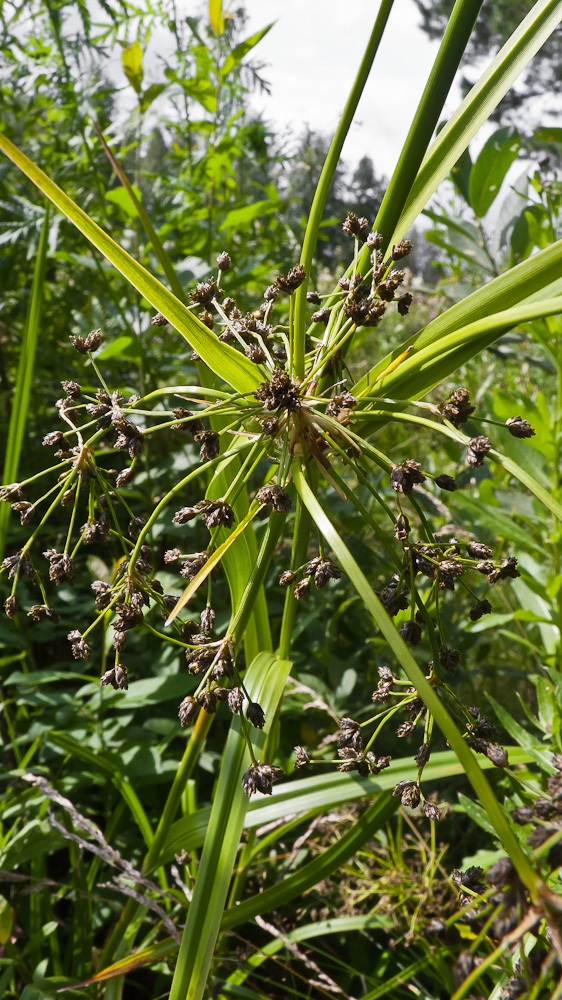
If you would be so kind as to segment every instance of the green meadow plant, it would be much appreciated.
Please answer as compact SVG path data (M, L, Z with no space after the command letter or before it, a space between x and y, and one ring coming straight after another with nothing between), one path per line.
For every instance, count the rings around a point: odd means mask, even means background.
M206 278L185 289L121 165L114 166L165 275L164 283L146 269L2 133L0 150L153 307L153 331L176 330L194 352L184 378L138 395L109 380L99 357L104 331L72 337L73 347L84 360L84 379L64 380L55 426L46 428L44 446L55 449L54 463L25 479L4 484L1 494L27 530L2 562L9 589L4 606L9 618L57 621L56 588L71 585L89 545L111 545L111 570L92 579L93 612L68 632L69 655L88 663L111 625L111 658L104 651L100 683L125 700L135 687L135 665L128 653L131 634L145 633L180 652L185 662L179 721L189 734L155 829L148 822L134 790L121 786L146 842L146 855L133 865L43 777L18 758L20 778L64 813L60 834L89 844L129 880L129 898L105 935L86 986L96 983L107 999L122 996L125 973L176 954L170 998L264 994L241 991L245 971L219 976L233 930L282 908L334 873L389 821L399 806L419 811L428 825L441 820L433 779L462 773L473 788L477 808L504 851L484 888L475 872L458 874L462 905L482 895L484 920L458 970L454 996L459 999L506 954L525 953L530 935L537 952L523 972L535 984L560 960L560 899L556 873L562 749L553 731L554 754L543 755L544 787L523 768L531 750L506 749L482 707L464 703L451 678L465 666L450 637L450 620L478 621L493 610L496 586L519 577L515 555L500 554L473 534L470 521L450 526L446 500L459 486L448 457L453 445L470 474L492 462L560 522L562 504L525 466L496 447L494 424L487 434L464 432L482 418L463 385L440 393L438 386L515 326L559 315L562 309L562 241L556 241L474 290L356 378L353 349L377 351L377 328L393 310L404 316L417 305L402 265L412 250L407 231L512 84L561 20L561 0L538 0L437 137L434 133L481 5L477 0L458 0L376 220L349 215L342 223L351 263L332 291L321 295L309 285L315 250L331 179L393 7L393 0L382 0L367 48L320 178L298 261L271 280L251 313L237 303L236 255L221 251ZM359 720L338 712L333 741L295 747L293 765L307 776L284 780L288 754L279 720L296 650L299 615L333 580L359 603L386 660L366 667L375 689ZM304 818L362 796L368 803L351 827L322 852L259 890L246 887L271 847ZM208 734L227 709L231 717L211 801L179 815ZM513 816L485 772L495 767L526 794L525 813ZM176 450L177 476L171 488L160 489L155 439ZM190 865L189 852L201 849L191 884L168 888L166 864ZM432 467L415 448L421 433L443 444L443 465ZM513 438L532 438L535 428L515 411L499 423ZM410 759L392 760L389 732L398 724L397 737L411 740ZM164 901L156 912L169 937L158 940L146 913L160 892ZM549 818L547 840L526 842L516 823L542 828ZM218 40L225 29L220 2L210 2L210 22ZM56 737L65 752L85 761L88 751L65 735ZM61 961L44 990L71 984ZM28 329L32 337L42 258L40 248ZM368 553L356 551L354 537L368 537ZM389 569L384 585L375 587L380 563ZM23 420L26 371L18 403ZM278 618L269 609L283 598Z

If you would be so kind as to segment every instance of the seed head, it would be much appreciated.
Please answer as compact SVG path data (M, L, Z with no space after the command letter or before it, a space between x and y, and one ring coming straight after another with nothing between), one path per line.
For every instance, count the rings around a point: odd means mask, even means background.
M399 260L409 255L413 249L413 245L410 240L401 240L398 245L393 245L391 257L394 261Z
M281 486L275 485L267 485L257 490L256 499L260 504L266 504L271 503L275 512L286 513L292 508L292 502L290 496Z
M90 660L92 650L88 643L82 638L82 634L77 630L74 630L67 634L67 637L71 643L72 650L72 654L75 659L83 659L86 661Z
M212 632L215 624L215 611L210 607L206 607L201 613L200 617L201 627L202 631L206 633Z
M311 577L305 577L302 581L297 584L294 590L294 596L296 600L300 600L309 594L311 585Z
M49 620L56 624L60 623L60 617L56 611L55 611L47 605L43 604L44 605L33 605L27 613L34 621Z
M276 284L279 290L288 294L292 294L303 282L306 276L304 266L300 264L290 269L287 275L285 276L281 274L276 277Z
M181 725L185 726L189 724L197 713L199 707L195 698L189 695L184 698L179 707L178 715L179 715Z
M268 764L257 764L250 766L243 776L242 782L245 793L250 795L257 791L268 795L272 795L272 783L283 776L283 771L278 767Z
M458 486L455 480L450 476L446 474L441 474L435 477L434 481L439 488L448 491L453 492L457 490Z
M407 460L393 469L390 474L390 483L395 492L407 495L412 492L414 485L419 484L425 481L425 476L420 470L420 463L411 460Z
M413 620L408 620L400 627L399 631L402 638L412 646L417 646L420 644L422 636L422 630L419 624Z
M518 416L509 418L506 420L505 425L513 436L517 438L528 438L535 435L535 431L529 422Z
M295 752L295 756L294 769L298 770L306 768L310 762L310 758L308 753L305 748L301 746L297 746L294 748Z
M228 253L223 251L218 255L216 259L217 265L220 271L225 272L229 271L231 267L231 259Z
M395 519L394 531L395 539L403 541L407 540L411 530L409 521L406 515L400 514Z
M463 423L467 421L474 410L474 407L470 405L470 398L468 390L464 387L460 387L452 392L448 400L438 404L438 408L442 415L447 419L457 428Z
M253 726L261 730L265 723L265 716L262 708L258 703L250 702L246 709L246 718Z
M285 587L290 586L296 579L296 573L290 570L286 570L280 575L279 580L279 585Z
M161 312L157 312L159 313L155 314L151 321L151 325L158 327L167 326L168 322L165 316Z
M342 226L343 231L349 235L357 239L361 242L365 242L369 234L369 223L367 219L363 217L359 219L353 212L349 212Z
M236 714L241 711L244 699L242 689L236 686L231 688L228 695L228 708L231 713Z
M471 439L469 445L466 458L466 462L470 467L475 468L482 465L486 455L492 447L491 441L486 437L482 435Z
M471 621L476 621L485 615L491 613L492 609L490 602L486 599L482 599L476 603L470 611L469 616Z
M9 619L13 618L19 606L18 601L15 595L11 595L5 600L4 605L4 609L6 614Z

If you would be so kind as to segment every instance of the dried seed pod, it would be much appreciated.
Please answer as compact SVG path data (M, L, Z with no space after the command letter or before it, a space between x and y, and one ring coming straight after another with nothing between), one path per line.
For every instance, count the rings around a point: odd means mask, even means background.
M311 577L307 577L298 583L293 592L296 600L300 600L309 594L311 585Z
M179 707L178 715L182 726L185 726L189 724L197 713L199 707L194 697L189 695L184 698Z
M466 459L467 464L473 468L479 467L483 464L485 456L490 450L492 446L491 441L483 435L471 439L469 443Z
M243 776L242 782L245 793L250 795L257 791L268 795L272 794L272 783L283 776L283 771L278 767L268 764L256 764L250 766Z
M394 261L402 259L410 254L413 248L411 240L403 239L397 245L393 245L391 257Z
M280 586L285 587L290 586L296 579L297 575L291 570L285 570L280 576L278 581Z
M290 269L287 275L285 276L281 274L277 276L276 281L277 288L284 293L291 294L302 284L306 277L303 265L299 264Z
M455 480L450 476L446 474L441 474L435 477L434 481L439 488L448 491L453 492L457 490L458 486Z
M490 602L486 599L482 599L475 604L469 613L470 621L476 621L485 615L491 613L492 609Z
M236 686L230 689L228 697L228 707L231 713L235 714L241 711L244 699L242 689Z
M407 495L412 492L414 485L419 484L425 481L425 477L420 470L420 463L411 460L407 460L393 469L390 474L390 482L392 487L397 493L401 493Z
M229 271L231 267L231 259L228 253L223 251L218 255L216 259L217 265L220 271L225 272Z
M306 768L310 762L310 758L308 753L305 748L301 746L297 746L294 748L295 754L294 770L298 770Z
M88 643L82 638L82 634L78 630L74 630L67 634L67 637L71 643L72 654L75 659L83 659L87 661L90 659L92 650Z
M369 233L369 223L367 219L363 217L359 219L353 212L349 212L342 226L343 231L347 234L357 239L361 242L365 242L367 240Z
M286 513L292 508L292 502L288 493L280 486L271 484L263 487L258 490L256 494L256 499L261 505L271 503L275 512Z
M399 631L402 638L412 646L417 646L420 644L422 636L422 630L419 624L413 620L408 620L400 627Z
M396 517L394 527L394 534L396 539L402 541L407 540L411 530L409 520L405 514L401 514Z
M522 439L531 437L535 435L535 431L528 421L523 419L519 416L506 419L505 425L509 431L514 437Z
M417 767L422 768L428 761L430 757L431 750L429 744L423 743L419 748L416 753L414 759Z
M253 726L261 730L265 723L265 716L263 710L259 704L251 701L246 708L246 718Z
M18 601L15 595L11 595L5 600L4 605L4 609L6 614L9 619L13 618L15 614L19 607Z
M201 613L200 617L201 627L202 631L206 633L212 632L215 624L215 611L208 605Z

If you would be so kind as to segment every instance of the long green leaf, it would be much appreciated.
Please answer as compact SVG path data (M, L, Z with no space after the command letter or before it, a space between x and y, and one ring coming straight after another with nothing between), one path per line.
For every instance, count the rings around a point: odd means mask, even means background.
M340 837L336 842L311 861L278 883L244 900L225 912L222 923L222 929L231 929L260 914L266 913L300 896L322 880L329 877L363 845L373 833L387 822L397 808L398 799L393 797L389 791L381 793L347 832Z
M238 715L232 723L225 748L208 830L182 941L169 1000L200 1000L204 993L243 826L248 801L241 784L242 774L250 762ZM278 660L272 653L262 653L254 660L246 673L245 684L253 700L260 702L268 719L274 716L291 666L290 661ZM252 731L253 741L260 752L265 740L265 733Z
M412 758L402 758L392 761L391 766L375 777L361 778L357 775L334 772L295 779L274 785L272 797L251 800L244 821L244 829L255 829L272 823L290 815L317 814L376 793L393 788L397 783L410 777L412 773ZM190 850L198 848L204 843L211 810L210 806L204 806L195 813L181 818L172 825L161 854L156 861L161 865L167 864L183 849ZM463 773L463 769L454 751L434 752L424 770L424 781L431 787L434 783ZM527 763L532 759L528 753L517 746L506 747L511 765ZM480 764L482 769L491 769L494 765L486 758L482 758Z
M255 366L243 355L219 340L178 299L110 237L24 154L5 136L0 134L0 149L36 186L123 275L157 310L161 312L176 330L181 333L212 371L238 391L242 393L252 393L263 379Z
M452 718L434 689L428 682L349 550L311 491L297 461L292 466L294 481L298 492L320 531L334 552L342 567L378 626L384 638L459 759L467 776L521 879L528 888L534 899L544 886L530 864L473 753L463 739Z
M428 375L423 375L421 369L411 390L421 396L441 380L512 327L536 316L535 309L546 309L544 315L555 314L560 306L561 299L539 297L541 290L550 285L559 274L562 263L562 239L554 245L486 285L442 314L380 361L356 384L353 391L357 396L366 393L395 359L403 353L406 347L413 348L406 360L379 384L384 387L386 396L392 391L400 399L397 389L407 373L411 374L423 360ZM447 363L439 372L440 353L449 355ZM403 389L407 398L410 390ZM481 332L481 344L477 340ZM458 355L453 354L456 345Z
M300 261L304 267L306 276L305 281L297 290L295 313L295 349L293 363L296 374L301 377L304 373L305 351L305 328L306 296L310 271L326 201L340 157L343 146L373 64L394 0L381 0L380 7L363 58L326 158L316 189L312 205L308 217Z
M19 359L7 436L2 483L7 484L16 481L17 477L30 396L40 325L41 310L43 298L49 227L49 208L47 204L43 221L31 287L29 301L20 349ZM0 563L3 558L10 511L10 505L4 502L0 507Z
M482 4L482 0L457 0L454 7L425 87L395 169L390 181L375 222L375 229L382 234L387 245L406 202L440 116Z
M393 234L391 242L397 242L407 231L466 148L479 129L487 120L518 76L559 24L562 16L562 0L539 0L516 30L466 97L456 112L436 138L425 157Z

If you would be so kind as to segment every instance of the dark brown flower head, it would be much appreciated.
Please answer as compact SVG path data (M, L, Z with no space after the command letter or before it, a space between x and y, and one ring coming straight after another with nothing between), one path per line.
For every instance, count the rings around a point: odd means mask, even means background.
M411 735L415 728L415 721L409 721L400 724L396 731L396 735L401 738Z
M4 501L12 503L17 501L22 502L25 500L25 496L21 488L21 484L17 483L14 483L0 487L0 501Z
M268 764L257 764L250 766L243 776L242 782L245 793L249 796L257 791L268 795L272 794L272 783L280 779L283 775L281 768Z
M363 217L359 219L353 212L349 212L342 226L343 231L347 234L357 239L361 242L365 242L369 234L369 223L367 219Z
M220 271L225 272L229 271L231 267L231 259L228 253L223 251L218 255L216 259L217 265Z
M439 661L441 666L450 674L454 674L457 667L461 660L461 653L456 649L442 645L439 648Z
M173 518L173 523L179 524L183 524L187 523L196 517L198 512L196 507L187 506L182 508L176 512Z
M258 344L250 344L246 349L245 354L253 364L262 364L266 359L265 353L262 347Z
M321 309L314 312L311 317L311 323L323 323L326 327L330 318L330 310L326 307L321 308Z
M279 290L288 294L292 294L303 282L306 276L304 266L300 264L290 269L287 275L285 276L281 274L276 277L276 284Z
M407 495L412 492L414 485L419 484L425 481L425 477L420 470L420 463L411 460L407 460L394 468L390 474L390 482L392 487L397 493L401 493Z
M203 306L207 306L211 304L213 299L217 296L218 288L216 281L213 276L208 281L197 284L195 289L190 292L190 297L192 302Z
M494 567L488 574L487 578L490 583L494 583L499 580L510 579L508 578L514 579L519 578L520 574L517 568L517 559L514 557L507 557L498 567Z
M400 798L403 805L408 805L414 808L419 802L420 797L419 788L414 780L402 780L393 788L392 795Z
M296 600L300 600L309 594L311 585L311 577L306 577L297 584L294 590L294 596Z
M393 301L397 288L403 283L405 276L405 272L398 270L394 271L391 271L386 279L377 284L376 289L380 298L387 302Z
M328 559L320 559L314 570L314 582L317 589L323 589L327 584L330 579L341 579L341 571L337 565Z
M66 552L60 553L53 549L48 549L43 554L49 562L49 578L57 585L64 583L72 584L74 580L74 567L71 559Z
M64 390L67 394L71 398L76 400L80 398L82 390L80 384L75 381L69 380L63 380L61 384Z
M194 439L197 443L201 445L200 450L200 460L205 462L213 459L219 454L220 444L219 434L215 431L211 430L204 430L195 434Z
M90 585L95 594L95 604L97 608L101 610L105 608L109 605L111 598L111 587L107 582L100 580L96 580Z
M156 313L151 320L151 325L158 327L165 326L169 323L166 318L161 312Z
M134 540L138 539L139 536L147 521L145 514L131 519L128 526L128 533L130 538Z
M234 512L228 504L222 501L203 501L196 505L201 512L201 516L207 528L211 530L216 527L223 526L229 528L234 524L235 519Z
M488 743L486 750L486 756L496 767L507 767L509 762L507 750L496 743Z
M179 707L178 715L179 715L181 725L184 726L188 725L193 719L197 715L199 707L194 697L189 695L184 698Z
M403 541L407 540L411 530L409 521L406 515L400 514L395 519L394 531L395 539Z
M143 615L141 610L130 605L123 605L118 605L119 617L113 623L113 629L117 632L124 632L134 628L143 622Z
M412 304L413 298L412 293L407 292L398 298L397 303L397 307L398 313L402 316L408 315L411 304Z
M441 474L435 477L434 481L439 488L448 491L453 492L457 490L458 486L455 480L450 476L446 474Z
M33 605L27 613L34 621L49 620L56 624L60 623L60 617L56 611L55 611L47 605L43 604L44 605Z
M460 387L452 392L448 400L438 404L438 408L442 415L458 428L460 424L466 422L474 411L474 407L470 405L470 398L468 390L464 387Z
M182 577L190 581L193 579L206 563L208 559L208 554L205 552L198 552L189 556L183 564L180 572Z
M322 301L320 294L316 291L309 291L306 296L306 300L308 304L315 305L320 305Z
M217 698L214 690L207 688L200 693L197 699L199 706L204 709L207 714L215 714L217 707Z
M255 398L264 404L264 409L269 411L281 408L294 413L300 406L300 386L298 382L294 381L288 373L282 369L277 368L272 373L270 381L263 382L254 393Z
M413 646L417 646L420 644L422 636L422 630L419 624L413 620L408 620L402 624L399 630L401 637L408 643Z
M430 755L430 747L428 743L423 743L419 748L416 753L414 759L417 767L420 768L424 766L429 761Z
M267 302L272 302L276 300L279 294L280 290L279 285L273 284L266 288L264 295L264 300Z
M365 754L365 759L367 763L370 774L376 775L379 774L381 770L385 769L390 766L391 758L390 756L385 756L376 758L374 754L370 751Z
M413 248L413 245L410 240L405 239L400 241L397 245L393 245L391 257L395 261L402 259L410 254Z
M455 586L454 581L462 576L464 569L463 563L458 560L451 559L449 560L443 560L439 563L437 576L440 589L454 590Z
M116 484L117 488L121 488L126 486L130 484L133 480L135 475L135 467L126 467L117 475L116 480Z
M331 398L326 408L326 415L332 417L337 418L342 410L350 410L357 406L358 399L349 392L345 391Z
M207 606L201 613L200 617L201 627L202 631L206 633L212 632L215 624L215 612L211 607Z
M209 329L212 330L214 326L215 320L214 316L212 312L208 310L202 310L198 315L200 322Z
M529 422L519 416L506 419L505 425L513 436L517 438L529 438L535 435L535 431Z
M466 462L470 467L475 468L482 465L485 457L492 447L491 441L483 435L479 436L470 440L466 458Z
M366 777L369 773L369 764L363 756L362 751L349 747L340 747L337 751L340 762L338 765L338 771L346 773L357 771L361 777Z
M92 650L88 643L82 638L82 634L78 630L74 630L67 634L67 639L71 642L72 654L75 659L83 659L87 661L90 659Z
M305 748L301 746L297 746L294 748L295 754L294 770L304 769L308 766L310 762L310 758L308 753Z
M485 615L491 613L492 609L490 602L486 599L482 599L476 603L470 611L469 616L471 621L476 621Z
M255 728L262 729L265 723L265 716L260 704L251 701L246 708L246 718Z
M292 508L292 502L288 493L281 486L270 484L259 489L256 495L256 500L261 504L266 504L271 503L275 511L281 513L286 513Z
M230 689L228 697L228 707L231 713L236 714L241 711L244 699L243 693L240 687L236 686Z
M429 820L434 821L439 821L442 817L442 813L434 803L426 799L422 805L422 809L424 814Z
M4 605L4 609L6 614L8 618L12 619L19 607L18 601L15 595L11 595L5 600Z
M35 511L35 507L30 501L22 501L11 504L12 510L19 515L21 524L25 525L30 522L34 515Z
M371 250L375 251L379 250L383 242L383 238L381 234L375 231L368 234L366 241L367 247Z
M474 541L469 544L467 548L467 552L470 557L474 559L488 559L492 554L492 549L481 543Z
M396 584L391 584L382 591L378 593L379 600L387 612L390 617L394 617L400 610L406 610L409 606L409 591L404 585L399 593Z
M273 417L274 418L267 418L263 419L262 424L262 430L265 435L273 437L277 434L278 428L278 422L277 418Z
M56 430L45 435L42 442L43 446L59 447L66 443L63 433L64 432Z
M285 587L290 586L296 579L296 573L290 570L286 570L279 576L279 585Z

